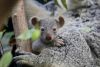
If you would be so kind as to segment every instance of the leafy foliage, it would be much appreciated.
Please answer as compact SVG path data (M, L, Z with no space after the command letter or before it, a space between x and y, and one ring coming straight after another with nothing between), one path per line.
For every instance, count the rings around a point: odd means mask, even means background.
M12 55L10 51L8 52L6 52L2 57L0 61L0 67L8 67L10 63L12 60Z
M1 43L3 44L3 48L4 47L8 45L11 38L14 34L13 32L8 32L6 33L5 33L1 40Z
M16 39L25 40L27 40L31 38L32 36L32 32L34 31L33 27L32 29L26 31L19 35Z
M39 39L40 35L40 30L39 29L35 29L33 33L32 34L32 41L34 41L38 39Z
M44 0L44 2L48 2L48 0Z
M5 31L6 30L0 32L0 41L1 41L3 34Z
M40 36L40 30L38 29L32 29L34 28L30 29L23 33L19 35L16 39L25 40L32 39L33 41L38 39Z
M13 35L15 34L12 32L8 32L4 34L5 31L1 31L3 32L0 32L0 41L2 46L0 47L4 48L0 50L0 51L4 51L5 47L8 48L8 46L10 39L12 36ZM5 52L0 60L0 67L8 67L10 63L12 60L12 56L11 52Z
M0 32L0 40L1 40L3 33L4 32Z

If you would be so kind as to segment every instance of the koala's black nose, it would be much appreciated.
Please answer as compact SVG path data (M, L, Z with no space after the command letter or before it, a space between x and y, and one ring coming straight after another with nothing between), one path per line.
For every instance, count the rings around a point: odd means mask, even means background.
M50 41L51 40L52 40L51 34L50 36L49 33L46 37L46 40Z

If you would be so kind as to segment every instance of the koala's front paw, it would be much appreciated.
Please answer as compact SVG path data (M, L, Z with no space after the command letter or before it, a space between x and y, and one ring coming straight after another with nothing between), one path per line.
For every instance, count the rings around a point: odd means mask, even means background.
M64 45L64 43L63 39L58 39L58 37L55 41L54 46L58 46L59 47Z

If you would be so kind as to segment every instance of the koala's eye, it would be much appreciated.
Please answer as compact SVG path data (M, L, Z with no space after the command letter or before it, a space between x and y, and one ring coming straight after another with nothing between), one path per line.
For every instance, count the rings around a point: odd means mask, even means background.
M53 28L53 31L56 31L56 28Z
M44 28L41 28L41 31L44 31Z

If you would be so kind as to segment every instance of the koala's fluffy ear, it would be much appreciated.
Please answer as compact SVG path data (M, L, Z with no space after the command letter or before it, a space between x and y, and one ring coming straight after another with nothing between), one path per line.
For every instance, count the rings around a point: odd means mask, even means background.
M36 28L39 28L40 24L39 19L37 17L33 17L30 19L30 23Z
M30 20L31 23L34 27L38 22L38 21L37 17L32 17Z
M59 28L63 26L65 21L63 17L61 16L60 16L57 21L58 26Z

